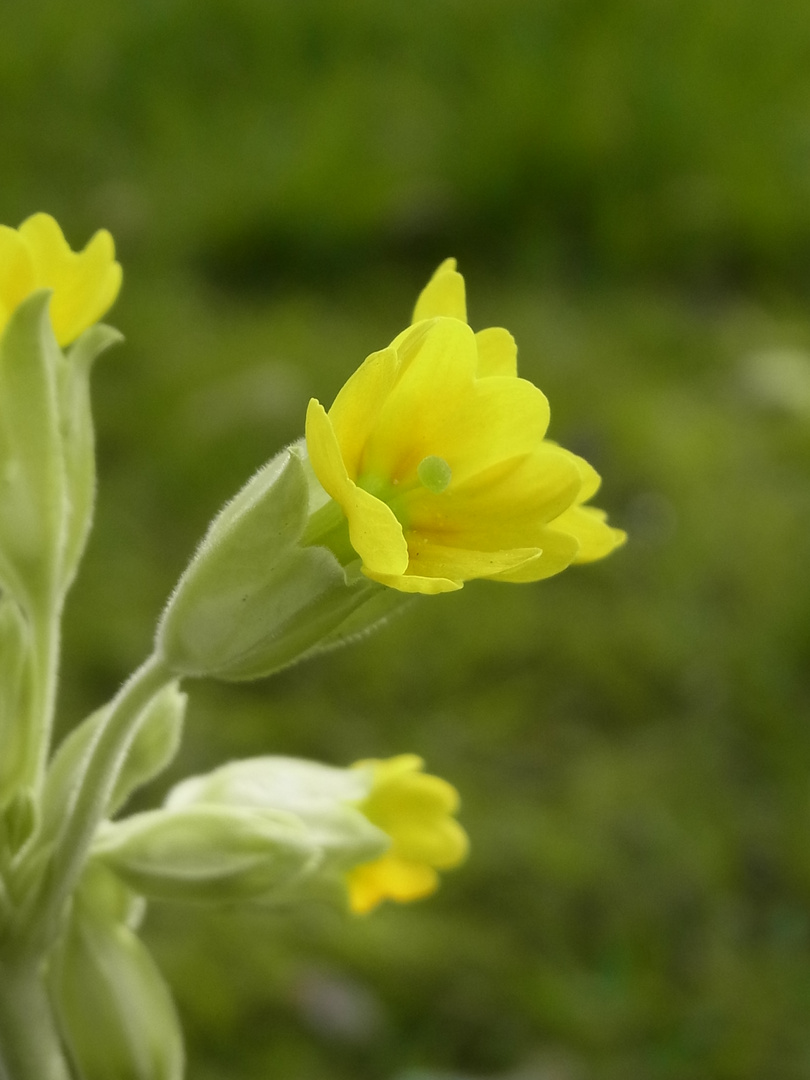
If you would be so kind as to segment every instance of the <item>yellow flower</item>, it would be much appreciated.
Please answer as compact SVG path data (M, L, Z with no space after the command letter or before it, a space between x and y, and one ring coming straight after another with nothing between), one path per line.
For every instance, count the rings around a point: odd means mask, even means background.
M423 762L418 756L407 754L389 759L358 762L353 768L371 768L373 772L372 789L358 808L371 822L391 838L391 846L381 857L353 868L346 876L351 909L358 913L368 912L385 899L407 902L432 894L439 885L438 869L449 869L460 864L467 854L468 840L465 831L452 816L459 806L458 794L450 784L438 777L422 773Z
M464 282L451 258L440 266L417 301L412 324L385 349L369 356L341 390L328 413L314 398L307 411L306 441L313 470L323 488L344 511L351 543L368 577L404 592L437 593L461 588L465 579L486 578L509 581L533 581L555 574L572 563L599 559L624 541L625 533L607 526L603 512L583 505L599 487L599 476L584 460L544 438L549 420L548 401L538 388L517 376L515 341L506 330L492 327L475 334L467 324Z
M72 252L57 222L48 214L38 213L25 220L17 230L0 225L0 336L16 307L32 292L45 288L53 290L50 307L51 321L57 341L62 346L69 344L94 323L113 305L120 287L122 272L114 257L114 241L107 230L97 231L82 252Z

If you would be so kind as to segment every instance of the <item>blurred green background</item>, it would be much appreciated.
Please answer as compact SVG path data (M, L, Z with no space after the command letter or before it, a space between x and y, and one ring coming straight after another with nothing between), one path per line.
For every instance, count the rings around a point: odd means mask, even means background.
M96 531L67 615L62 722L65 728L104 700L147 652L156 615L213 511L275 450L300 434L309 395L328 402L359 361L402 329L418 290L441 258L456 254L467 277L472 325L507 325L518 339L522 369L552 400L552 436L590 459L605 477L598 501L632 537L612 559L528 588L476 583L455 595L417 602L373 639L252 686L194 685L182 759L138 803L154 804L171 780L230 758L277 751L336 763L415 750L461 789L473 856L432 901L355 920L321 910L266 916L153 907L144 931L175 991L189 1043L189 1080L766 1080L810 1077L810 312L810 13L805 0L401 0L140 0L136 3L7 0L0 9L0 220L13 225L40 208L56 215L75 248L102 224L115 233L126 285L111 319L128 341L98 367L95 389L101 480Z

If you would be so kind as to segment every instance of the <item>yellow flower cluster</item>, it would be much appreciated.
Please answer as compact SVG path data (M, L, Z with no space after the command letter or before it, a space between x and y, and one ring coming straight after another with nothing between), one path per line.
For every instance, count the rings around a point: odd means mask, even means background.
M422 773L423 761L415 755L407 754L388 759L358 762L354 768L371 768L373 772L372 790L358 808L370 821L390 837L391 846L381 858L354 868L347 874L350 908L357 913L367 913L385 899L406 902L427 896L438 888L439 878L437 871L452 868L460 864L468 852L467 834L453 816L458 807L459 799L455 788L442 778Z
M56 338L61 347L70 344L87 328L97 322L116 300L123 272L115 260L114 243L109 231L97 231L82 252L72 252L57 222L47 214L37 213L24 221L17 230L0 225L0 336L16 307L33 292L40 289L52 289L50 316Z
M558 573L572 563L598 560L623 542L626 534L607 525L604 512L585 505L601 482L589 463L545 438L549 417L548 401L538 388L517 376L515 340L504 328L490 328L474 334L467 322L464 281L451 258L440 266L417 301L412 324L384 350L370 355L344 386L328 412L313 398L307 412L306 441L313 470L326 492L340 505L347 520L350 539L368 577L404 592L437 593L459 589L467 579L484 578L516 582L534 581Z

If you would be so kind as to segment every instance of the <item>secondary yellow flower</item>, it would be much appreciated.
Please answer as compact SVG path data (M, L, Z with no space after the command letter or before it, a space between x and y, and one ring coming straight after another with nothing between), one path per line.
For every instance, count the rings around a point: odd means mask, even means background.
M418 756L408 754L389 759L358 762L354 768L373 769L372 789L358 808L371 822L390 837L391 846L381 857L351 869L346 876L351 909L358 913L368 912L385 899L406 902L427 896L438 888L439 880L437 870L454 868L464 860L468 849L468 836L453 816L460 800L454 787L441 778L422 773L423 762Z
M412 324L385 349L369 356L341 390L328 413L314 398L307 411L306 441L313 470L324 490L339 504L347 520L351 543L367 577L406 592L437 593L461 588L465 580L482 578L531 582L557 573L572 563L600 559L624 541L625 533L607 526L603 512L583 505L599 487L599 475L582 459L546 439L549 405L539 388L517 376L515 340L504 328L490 328L475 334L467 324L464 281L451 258L440 266L417 301Z
M453 816L460 802L456 790L442 778L422 773L423 761L415 755L407 754L384 760L365 760L345 769L294 758L270 756L231 762L207 774L186 779L170 791L163 812L170 814L204 806L242 811L252 809L295 815L322 856L298 884L297 895L330 895L347 893L352 911L365 913L387 898L405 903L428 895L438 888L438 871L456 866L467 856L468 836Z
M99 229L80 253L71 250L57 222L47 214L37 213L24 221L17 230L0 225L0 335L17 306L34 291L46 288L53 290L50 307L51 321L57 341L62 346L69 344L94 323L113 305L120 287L122 272L114 257L114 242L109 232Z

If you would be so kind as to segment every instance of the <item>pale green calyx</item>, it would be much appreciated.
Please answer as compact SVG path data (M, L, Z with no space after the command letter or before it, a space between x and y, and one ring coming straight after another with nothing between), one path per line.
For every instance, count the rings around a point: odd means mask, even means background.
M22 302L13 313L0 340L0 530L0 583L27 608L41 610L50 597L63 595L74 576L90 526L95 493L95 469L89 393L89 373L96 356L122 337L116 330L99 325L86 330L65 357L56 341L48 314L51 292L39 289Z
M153 899L224 903L260 899L312 870L322 855L295 814L261 808L200 805L183 808L148 811L100 827L92 852L135 890Z
M373 778L368 770L339 768L305 760L279 756L267 756L232 762L205 775L188 779L172 789L165 804L170 809L210 806L263 809L294 814L306 830L307 836L321 853L321 861L317 868L318 875L322 877L377 857L390 845L387 835L371 823L356 807L368 796Z
M303 541L313 501L312 478L303 448L296 446L281 452L260 470L214 520L169 601L158 628L155 650L177 674L239 680L261 677L367 629L387 613L392 604L385 591L342 564L328 548Z

